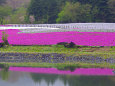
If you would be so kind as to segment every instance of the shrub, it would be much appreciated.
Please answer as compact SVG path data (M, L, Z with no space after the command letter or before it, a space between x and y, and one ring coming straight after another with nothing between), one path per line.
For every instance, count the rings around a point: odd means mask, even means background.
M4 43L0 43L0 48L4 46Z
M71 43L64 44L64 47L70 48L74 48L75 47L75 43L73 42L69 42Z
M75 43L73 42L72 41L69 45L70 48L74 48L75 47Z
M57 45L64 45L69 43L66 42L61 42L57 43Z
M2 38L4 46L5 45L9 45L8 40L7 41L8 34L6 34L3 30L2 34Z

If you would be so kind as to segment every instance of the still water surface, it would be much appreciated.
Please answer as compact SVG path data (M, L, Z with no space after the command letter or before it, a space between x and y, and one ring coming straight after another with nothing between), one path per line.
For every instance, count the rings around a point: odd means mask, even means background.
M16 67L12 68L9 68L9 71L4 70L0 70L0 86L115 86L115 76L113 75L77 75L73 74L75 75L67 74L52 74L48 73L50 74L45 73L33 72L29 72L28 67L27 69L25 68L26 69L22 71L21 72L22 68L18 68L21 70L15 70L17 71L13 70L17 68L18 67L14 68ZM34 69L33 69L34 71L36 70ZM107 68L106 71L108 71ZM103 68L102 70L104 70ZM80 69L79 70L80 72Z

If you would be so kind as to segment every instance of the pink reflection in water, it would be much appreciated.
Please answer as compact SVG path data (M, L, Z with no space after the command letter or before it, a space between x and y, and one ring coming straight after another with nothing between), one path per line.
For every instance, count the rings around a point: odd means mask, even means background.
M73 72L72 72L68 70L67 71L63 70L59 70L55 68L38 68L24 67L10 67L9 69L10 71L14 71L29 72L36 73L51 74L63 74L67 75L65 74L72 75L114 75L114 73L112 73L113 69L109 69L107 68L103 69L99 68L79 68L77 69Z
M48 45L57 44L59 42L68 42L70 43L71 41L75 43L76 45L80 45L95 46L115 46L115 32L79 32L75 31L61 32L57 32L41 33L17 33L22 31L18 30L12 29L14 30L8 29L10 30L5 30L5 32L9 34L8 40L10 44L21 45ZM0 31L0 42L2 42L2 37L1 39L2 35L1 30Z

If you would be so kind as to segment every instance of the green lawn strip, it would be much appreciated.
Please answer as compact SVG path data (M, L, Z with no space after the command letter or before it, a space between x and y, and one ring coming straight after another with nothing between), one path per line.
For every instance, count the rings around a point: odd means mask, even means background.
M63 63L34 63L28 62L26 63L0 63L1 64L6 64L10 66L17 67L38 67L49 68L53 68L62 69L62 70L66 67L70 67L83 68L115 68L115 64L105 63L81 63L83 62L71 63L70 62L68 63L69 62Z
M63 52L74 52L78 49L74 48L71 48L71 49L63 47L64 46L51 46L53 47L49 46L11 46L13 47L10 46L6 48L0 48L1 53L2 51L7 52L16 52L14 51L19 52L38 52L47 53L56 52L54 53Z
M110 51L115 51L115 47L114 45L111 49L110 47Z
M11 53L9 52L15 53L19 53L17 52L22 53L54 53L65 54L70 55L68 54L73 55L89 55L87 54L95 55L99 54L103 55L108 54L115 54L115 53L111 51L110 52L106 51L108 52L87 52L79 51L79 49L75 47L76 48L66 48L62 45L55 45L51 46L10 46L6 48L0 48L0 52L7 52Z

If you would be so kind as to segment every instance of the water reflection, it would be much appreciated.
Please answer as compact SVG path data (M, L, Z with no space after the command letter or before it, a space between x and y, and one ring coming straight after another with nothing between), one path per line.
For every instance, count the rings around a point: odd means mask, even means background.
M1 73L2 80L8 80L9 73L8 70L4 69L3 70L2 68Z
M89 76L73 75L67 75L51 74L46 74L36 73L28 72L12 71L8 71L8 69L3 69L1 70L0 71L0 86L115 86L115 76Z
M52 74L54 75L50 74L43 74L31 73L31 76L33 80L35 83L39 83L39 85L42 81L43 79L47 84L47 86L50 86L50 84L53 86L53 85L56 81L58 79L58 75Z
M1 74L0 74L2 78L2 80L7 80L9 75L8 68L9 70L9 66L7 65L0 64L0 68L3 68L1 70Z
M59 86L57 85L62 86L110 86L108 85L112 86L115 86L115 78L114 80L115 77L113 76L78 76L64 75L54 75L40 74L31 74L32 78L35 82L36 84L36 82L41 83L41 79L42 80L46 81L47 85L48 86ZM57 80L60 80L60 83L62 80L63 84L64 85L59 85L59 82L58 85L55 84ZM39 77L40 78L35 78L35 77Z

